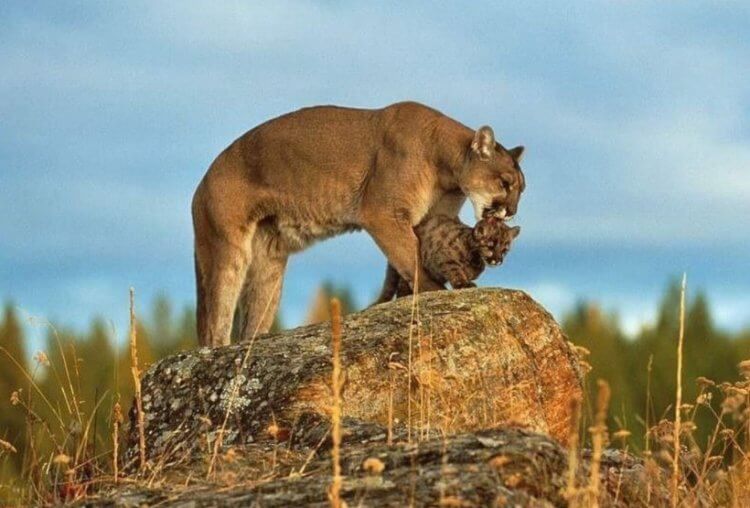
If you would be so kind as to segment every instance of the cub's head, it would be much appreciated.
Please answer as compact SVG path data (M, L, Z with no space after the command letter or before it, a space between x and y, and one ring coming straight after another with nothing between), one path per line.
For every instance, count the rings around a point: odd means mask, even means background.
M482 258L487 264L494 265L502 264L505 256L509 250L512 242L520 234L520 226L511 227L501 220L493 216L480 220L475 226L473 232L473 236L478 248L479 253Z
M510 149L506 149L496 141L493 131L489 126L483 126L476 131L467 154L465 166L459 179L459 186L472 203L477 221L484 217L495 216L501 219L515 215L521 194L525 188L525 180L519 164L524 152L524 147L520 146Z

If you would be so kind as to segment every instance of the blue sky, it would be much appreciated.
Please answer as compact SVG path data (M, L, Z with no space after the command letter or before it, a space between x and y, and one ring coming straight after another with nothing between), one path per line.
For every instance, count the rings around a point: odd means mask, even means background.
M375 108L405 99L422 101L471 126L490 124L504 145L526 144L524 165L528 185L516 220L523 230L504 267L487 271L479 283L524 288L558 316L582 296L618 310L628 330L649 321L668 276L687 271L690 288L705 288L720 324L734 330L750 324L750 9L744 2L470 2L274 2L265 8L250 2L5 2L0 7L0 296L11 299L30 314L81 327L95 314L113 320L121 331L127 315L127 288L135 286L142 309L161 291L182 305L193 302L192 233L189 210L192 192L213 158L233 139L267 118L305 106L325 103ZM327 241L292 259L281 306L287 325L299 324L315 287L325 278L351 285L361 305L377 294L385 261L368 237L360 233Z

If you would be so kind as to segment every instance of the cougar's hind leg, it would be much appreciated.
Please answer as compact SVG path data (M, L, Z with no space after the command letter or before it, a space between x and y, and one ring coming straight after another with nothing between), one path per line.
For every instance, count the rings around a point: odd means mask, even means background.
M254 254L252 263L247 269L243 287L237 310L238 316L237 323L239 327L236 333L240 340L245 341L251 340L256 335L268 332L272 326L279 306L287 260L286 256L280 257L272 257L265 253L259 252Z
M198 305L197 311L199 343L204 346L216 347L229 344L234 311L252 255L251 250L252 239L257 225L253 223L248 225L231 229L225 228L220 232L212 227L196 227L196 239L195 243Z
M207 342L208 336L206 314L206 295L204 275L200 267L198 249L196 245L194 256L195 269L196 287L196 313L197 335L198 342L201 347L212 345Z

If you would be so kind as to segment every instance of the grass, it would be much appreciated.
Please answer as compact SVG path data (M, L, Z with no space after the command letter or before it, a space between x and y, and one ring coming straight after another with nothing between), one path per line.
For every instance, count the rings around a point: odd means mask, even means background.
M96 493L102 485L150 485L170 481L170 475L157 466L147 467L136 326L134 294L131 290L131 368L135 399L135 412L139 438L137 460L139 475L122 476L123 467L122 446L122 408L116 396L110 417L111 449L97 452L91 445L94 421L106 394L86 403L81 394L79 364L73 344L65 344L55 329L56 345L61 354L59 365L38 353L30 371L0 346L0 354L5 354L22 373L27 385L12 393L10 410L23 412L28 427L23 444L0 438L0 464L23 452L20 480L0 479L0 504L17 505L63 503L85 498ZM738 365L741 378L730 383L698 378L699 390L696 399L687 403L682 398L682 352L685 328L684 304L685 282L683 278L679 336L677 340L677 387L672 420L651 421L653 412L646 405L646 448L640 455L646 471L670 471L669 492L672 506L718 505L739 507L750 505L750 458L747 453L750 436L750 359ZM569 471L565 496L571 506L597 506L601 491L599 462L612 437L619 441L618 447L629 450L628 438L634 430L623 428L611 433L608 424L608 405L612 388L599 379L597 399L592 404L585 400L571 401L574 417L569 440ZM205 478L187 478L187 484L236 485L246 480L253 484L280 477L288 464L303 464L291 474L304 475L315 451L302 458L276 438L281 430L274 423L268 432L276 442L269 454L251 457L257 466L248 480L241 450L222 448L222 433L232 412L234 393L227 404L224 422L213 441L206 439L210 457ZM435 373L431 365L433 352L429 334L422 338L417 301L414 297L409 335L409 358L406 366L394 361L388 363L388 443L394 442L393 399L399 388L396 373L405 372L409 389L414 378L420 383L414 401L408 396L409 442L429 438L432 416L430 387ZM340 303L331 301L332 330L331 433L333 448L331 467L330 505L343 507L341 465L342 410L341 316ZM695 442L696 416L699 410L713 414L716 423L705 443ZM39 386L39 371L45 367L58 383L60 403L55 405ZM592 460L586 485L576 485L581 449L590 445ZM447 443L455 416L443 407L435 426ZM366 463L366 470L378 475L385 465L374 457ZM245 368L253 347L249 342L239 369ZM647 360L648 391L653 366L651 357ZM592 414L589 429L582 415ZM479 358L470 368L482 370ZM453 497L445 493L446 506ZM654 482L654 497L659 488Z
M676 507L679 501L678 491L680 480L680 466L679 455L681 435L681 429L682 387L682 372L684 341L685 319L685 303L686 281L686 274L683 274L680 297L679 333L677 353L676 386L675 406L674 411L674 447L671 488L671 493L672 507Z
M130 337L131 369L133 380L135 405L137 421L139 442L138 441L139 461L139 468L142 473L145 469L146 463L145 429L143 408L141 390L141 373L138 363L137 335L135 309L135 293L134 288L130 287L130 298Z
M332 430L332 480L330 488L330 501L333 508L341 508L341 492L342 480L340 458L341 439L342 435L341 426L342 413L341 402L342 377L341 370L341 341L342 337L341 308L339 300L334 298L331 303L332 347L332 378L331 382L332 392L331 414Z

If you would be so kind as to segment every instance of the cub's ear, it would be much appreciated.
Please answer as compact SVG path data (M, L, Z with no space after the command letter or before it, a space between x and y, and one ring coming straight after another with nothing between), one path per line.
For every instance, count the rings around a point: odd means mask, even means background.
M511 238L515 238L519 235L521 230L520 226L516 226L511 228L510 227L509 233L510 231Z
M483 219L476 223L473 229L473 235L476 240L479 241L485 238L488 234L488 225L486 220Z
M478 156L480 160L488 160L491 156L496 143L495 140L494 133L491 127L487 126L481 126L475 133L471 146L472 151Z
M525 148L524 146L518 146L508 150L508 152L514 160L518 163L520 163L522 159L524 154Z

